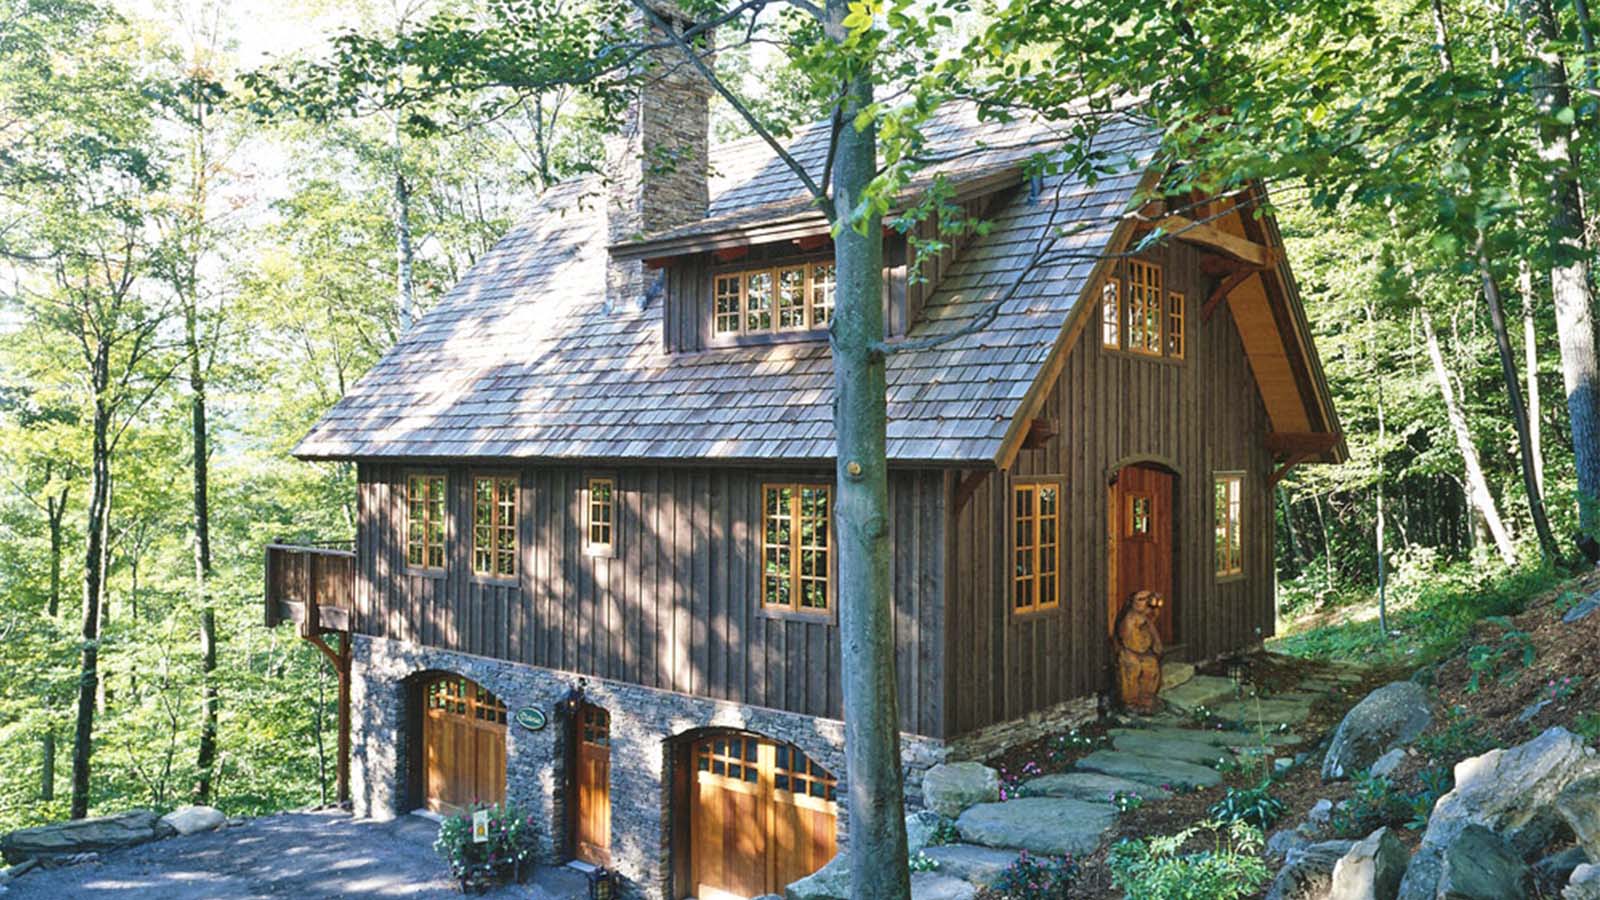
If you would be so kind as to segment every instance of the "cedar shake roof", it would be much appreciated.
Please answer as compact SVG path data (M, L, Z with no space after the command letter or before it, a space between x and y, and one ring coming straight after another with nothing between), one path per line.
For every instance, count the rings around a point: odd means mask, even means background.
M830 352L826 341L805 341L669 354L662 343L662 299L605 309L606 234L604 189L588 180L553 186L526 220L514 228L321 419L294 451L301 459L446 458L633 460L827 460L833 453ZM1128 126L1108 126L1096 143L1116 173L1090 182L1052 177L1033 187L1023 184L1019 164L1048 145L1050 130L1034 124L978 123L969 108L949 108L929 127L930 151L959 152L937 167L956 180L983 173L1020 171L987 212L993 230L968 242L942 277L906 339L914 341L959 330L1005 289L1054 223L1071 231L1054 246L1067 257L1033 271L988 326L933 348L890 354L888 362L888 456L899 463L993 463L1026 394L1059 339L1143 174L1131 157L1147 158L1154 140ZM764 144L754 138L714 149L708 218L678 231L698 232L805 211L804 189ZM820 174L827 128L803 129L788 145L808 168Z

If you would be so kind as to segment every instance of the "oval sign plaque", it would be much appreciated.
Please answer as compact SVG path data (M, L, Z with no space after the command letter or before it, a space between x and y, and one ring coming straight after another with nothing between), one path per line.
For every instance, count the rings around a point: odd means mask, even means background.
M547 723L547 718L544 712L536 707L524 707L517 710L515 714L515 721L522 727L530 731L538 731L544 729Z

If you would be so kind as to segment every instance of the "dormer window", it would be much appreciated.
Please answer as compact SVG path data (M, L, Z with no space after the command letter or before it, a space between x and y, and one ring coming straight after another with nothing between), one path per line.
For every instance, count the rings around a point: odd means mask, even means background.
M716 338L801 332L825 328L833 314L835 291L835 266L831 260L717 272L713 282L713 334Z

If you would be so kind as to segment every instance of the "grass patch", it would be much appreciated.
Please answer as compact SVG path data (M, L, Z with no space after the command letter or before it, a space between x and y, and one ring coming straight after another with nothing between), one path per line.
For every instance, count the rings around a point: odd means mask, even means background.
M1455 650L1476 622L1488 617L1517 615L1534 598L1558 585L1562 575L1546 567L1498 568L1484 569L1463 562L1427 572L1416 572L1397 579L1390 593L1389 636L1383 635L1375 615L1362 621L1347 621L1294 631L1271 642L1272 650L1306 658L1416 664L1431 663ZM1354 602L1369 607L1376 599L1367 593Z

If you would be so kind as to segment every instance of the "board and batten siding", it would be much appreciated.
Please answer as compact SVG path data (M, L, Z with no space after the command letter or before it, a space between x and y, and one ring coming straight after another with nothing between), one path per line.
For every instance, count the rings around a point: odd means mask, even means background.
M366 462L359 466L358 580L354 628L361 633L684 693L837 719L843 717L837 618L774 617L761 611L757 590L762 482L796 480L796 473L740 468L418 465ZM895 470L890 477L890 525L898 654L899 707L903 731L939 738L944 722L942 596L946 476L935 470ZM513 580L476 576L471 571L471 476L513 472L519 477L519 573ZM405 564L405 478L416 471L444 472L448 487L446 570L423 574ZM585 554L583 496L590 475L616 478L614 555L607 557ZM830 473L817 471L814 480L830 481Z
M1141 256L1162 266L1166 289L1185 293L1186 362L1155 361L1102 349L1097 309L1066 357L1061 374L1037 415L1055 421L1060 432L1040 449L1021 451L1010 473L990 474L955 516L946 547L950 562L946 657L949 694L945 732L952 737L1065 701L1112 689L1108 614L1109 572L1109 477L1125 462L1163 460L1176 471L1173 588L1178 648L1170 658L1200 660L1250 644L1272 633L1274 623L1272 525L1268 480L1273 463L1263 444L1268 422L1237 331L1225 305L1204 323L1199 315L1212 280L1200 273L1196 249L1178 243ZM1062 551L1063 591L1060 609L1020 617L1010 614L1010 490L1012 478L1057 474L1064 480ZM1244 578L1219 583L1213 572L1213 472L1244 471Z

